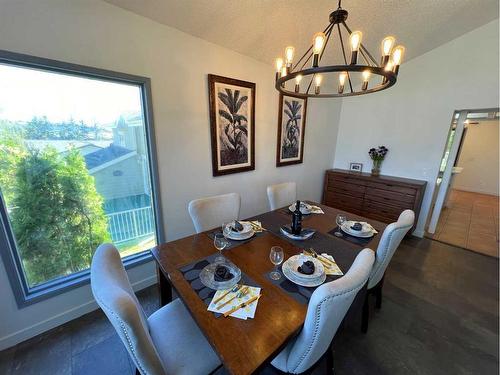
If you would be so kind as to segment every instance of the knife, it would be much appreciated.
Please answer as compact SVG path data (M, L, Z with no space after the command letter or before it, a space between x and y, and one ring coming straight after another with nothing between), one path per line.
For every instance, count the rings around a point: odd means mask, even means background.
M244 302L238 305L232 309L224 313L224 317L226 317L238 310L247 306L256 301L260 298L262 294L258 294L260 295L255 296Z

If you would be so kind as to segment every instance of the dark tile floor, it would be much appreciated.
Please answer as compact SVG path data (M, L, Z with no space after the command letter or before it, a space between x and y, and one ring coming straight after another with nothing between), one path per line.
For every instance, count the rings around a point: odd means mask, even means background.
M334 351L335 374L498 374L499 369L498 300L499 287L498 270L498 260L431 240L411 238L404 241L391 263L385 278L383 305L381 311L372 311L368 334L364 335L356 330L343 330L335 340ZM134 374L134 369L123 346L103 314L96 311L0 353L0 375L85 374ZM158 308L157 287L151 287L137 294L148 315ZM323 370L319 369L315 373L322 374Z

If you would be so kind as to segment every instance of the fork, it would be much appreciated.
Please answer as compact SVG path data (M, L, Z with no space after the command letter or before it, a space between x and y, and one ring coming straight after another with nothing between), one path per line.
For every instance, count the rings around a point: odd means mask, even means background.
M249 287L247 286L245 286L234 296L228 300L217 306L216 307L217 310L219 310L235 299L240 298L244 296L248 293L249 289Z
M305 251L309 253L316 258L317 258L325 263L326 263L329 265L333 265L336 263L329 259L317 253L313 248L305 249Z
M242 286L241 284L236 284L233 288L226 292L221 295L223 296L218 297L214 302L214 304L216 304L225 298L228 294L233 292L234 293L238 291Z

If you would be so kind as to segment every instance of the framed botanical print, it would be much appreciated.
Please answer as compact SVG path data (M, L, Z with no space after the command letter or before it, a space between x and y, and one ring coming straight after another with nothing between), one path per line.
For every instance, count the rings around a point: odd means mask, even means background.
M212 146L212 160L213 176L217 176L251 170L255 170L255 83L218 76L209 74L208 78L210 109L211 140Z
M280 94L280 100L278 122L277 151L276 167L302 163L303 161L304 138L306 117L307 102L307 98L298 97Z

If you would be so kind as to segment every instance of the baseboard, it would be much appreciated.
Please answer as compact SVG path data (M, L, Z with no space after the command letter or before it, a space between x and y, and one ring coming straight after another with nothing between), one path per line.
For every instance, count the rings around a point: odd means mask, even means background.
M485 195L489 195L497 197L500 195L495 192L493 192L476 188L458 187L452 187L453 190L476 193Z
M416 231L412 232L412 235L420 238L423 238L425 233L423 230L414 230Z
M50 318L2 337L0 339L0 351L6 349L49 330L68 322L79 317L97 309L99 307L93 299L78 306L72 308L56 315ZM138 291L155 284L157 281L157 275L153 275L142 280L140 280L132 284L134 291Z

